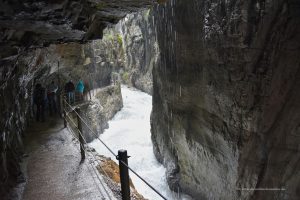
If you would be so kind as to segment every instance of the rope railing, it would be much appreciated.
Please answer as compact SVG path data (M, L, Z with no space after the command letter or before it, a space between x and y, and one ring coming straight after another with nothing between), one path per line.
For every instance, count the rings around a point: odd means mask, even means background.
M81 141L80 143L81 147L85 152L84 144L88 145L79 126L77 126L75 122L70 118L69 113L73 112L76 114L78 121L82 122L88 129L104 146L119 162L120 171L121 187L122 196L122 200L129 200L130 198L130 192L129 179L128 170L129 170L135 175L151 189L164 200L168 199L163 195L148 182L140 175L128 165L127 160L127 151L123 150L119 150L118 155L102 140L97 135L83 118L80 114L78 108L75 108L71 105L64 99L63 101L63 105L66 105L71 109L67 112L64 107L64 117L66 121L67 117L73 124L78 131L79 133L79 142L81 136L83 139L83 145ZM109 177L103 169L99 163L99 165L106 176L108 176ZM124 173L124 168L128 171ZM95 157L94 158L97 160Z

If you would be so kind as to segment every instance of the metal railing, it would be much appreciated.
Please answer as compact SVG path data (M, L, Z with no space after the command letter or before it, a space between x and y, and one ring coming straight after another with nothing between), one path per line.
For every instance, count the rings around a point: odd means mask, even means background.
M168 199L163 195L148 182L136 172L128 165L128 156L126 150L118 150L118 154L114 153L112 149L102 140L98 136L94 131L83 118L79 107L73 106L68 103L65 98L62 100L63 104L63 112L64 126L67 127L69 120L77 130L78 134L78 140L80 144L81 159L83 163L87 152L84 145L88 145L83 135L83 131L82 127L83 123L87 128L89 132L93 134L95 138L99 140L102 144L119 162L119 170L120 174L121 190L122 200L130 200L130 187L129 174L129 170L135 175L164 200ZM77 124L70 116L71 112L75 114L77 119ZM108 178L109 177L103 169L102 170ZM102 168L100 164L98 165Z

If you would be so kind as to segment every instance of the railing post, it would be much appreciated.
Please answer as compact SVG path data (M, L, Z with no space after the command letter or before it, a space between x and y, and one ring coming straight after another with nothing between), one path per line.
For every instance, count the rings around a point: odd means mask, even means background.
M63 107L61 108L63 108L63 112L64 126L66 129L67 125L67 121L66 116L67 118L66 113L66 109L65 111L66 107L66 104L65 106L66 102L65 103L66 100L64 96L62 102Z
M83 134L82 127L82 122L80 117L81 113L80 109L78 106L75 110L77 114L77 118L79 133L80 148L81 152L81 160L83 161L85 159L85 155L84 142L82 134Z
M90 99L91 100L92 100L91 91L91 90L88 91Z
M128 165L128 160L127 151L125 150L119 150L118 153L119 166L120 174L121 186L122 200L130 200L130 191L129 176L129 172L127 166L125 166L124 163L127 165Z

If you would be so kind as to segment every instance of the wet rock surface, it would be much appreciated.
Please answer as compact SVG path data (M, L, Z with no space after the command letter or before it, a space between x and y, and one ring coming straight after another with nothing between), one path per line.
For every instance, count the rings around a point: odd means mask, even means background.
M122 38L124 51L124 67L121 71L121 77L125 84L130 85L143 91L149 93L147 94L152 94L152 90L153 86L152 82L152 72L153 68L157 63L159 52L155 31L155 27L152 9L148 9L128 16L120 21L117 26L120 30Z
M114 27L109 27L104 30L104 34L102 39L93 41L86 49L90 48L90 64L89 69L94 69L94 74L91 76L98 82L106 80L120 80L125 84L135 87L152 95L152 71L153 67L157 62L159 52L154 30L154 24L152 11L148 9L142 11L128 15L123 19Z
M101 162L97 167L97 168L102 175L108 178L105 179L105 180L108 185L110 185L110 189L111 187L113 191L116 196L116 198L121 200L122 199L121 192L121 188L119 172L119 165L109 158L102 156L99 155L97 156ZM146 200L142 195L138 193L133 184L131 178L130 181L130 195L131 199L136 200Z
M121 92L121 87L119 83L118 85L114 85L105 87L97 90L94 98L90 101L83 102L75 106L81 109L81 115L84 121L82 124L83 131L83 135L85 139L88 143L92 141L98 137L103 131L109 127L108 122L123 106L123 102ZM77 123L77 117L75 113L71 113L73 120Z
M300 172L299 163L299 141L300 103L299 43L300 14L298 1L188 1L179 0L168 2L155 8L154 16L157 27L158 39L161 56L159 63L153 70L153 95L152 136L157 157L167 167L170 186L175 190L182 190L197 199L297 199L299 195ZM280 188L276 191L263 191L247 190L247 188Z
M31 108L32 102L32 92L33 84L32 80L36 72L36 77L41 76L38 72L37 65L37 60L36 58L40 51L31 51L26 54L20 55L15 61L13 66L9 63L3 62L0 68L0 74L1 78L0 83L0 96L1 100L0 107L0 152L0 196L5 197L8 192L7 191L16 184L18 177L22 176L20 169L19 162L21 161L23 152L22 140L24 136L24 131L30 118L32 118L32 112ZM48 71L48 68L44 68L44 71Z
M82 2L74 0L64 0L46 1L42 0L36 1L27 0L23 1L7 1L3 0L1 3L0 25L2 34L1 39L1 46L8 48L10 50L0 55L2 58L19 54L18 53L18 49L25 47L36 46L42 46L53 43L76 41L80 42L93 39L98 39L102 38L102 32L107 25L116 23L128 13L137 11L142 7L146 7L153 4L155 0L131 1L124 1L120 0L116 1L102 0L91 0Z

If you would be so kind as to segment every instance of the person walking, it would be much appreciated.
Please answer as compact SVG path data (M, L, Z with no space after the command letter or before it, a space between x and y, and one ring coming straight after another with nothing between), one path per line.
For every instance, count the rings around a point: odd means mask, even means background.
M58 89L58 86L53 82L55 81L52 81L48 88L48 92L47 97L48 95L49 111L51 116L53 113L57 113L57 102L56 102L57 100L56 93Z
M82 80L79 80L79 81L76 86L76 91L79 95L79 100L82 101L83 99L84 85Z
M36 113L36 121L40 121L44 122L45 120L45 105L47 97L46 93L46 89L40 84L38 84L40 83L36 84L33 95L33 99L34 103L35 104L37 108Z
M68 99L68 103L71 104L73 104L75 101L75 92L74 94L75 90L75 87L71 79L68 83L66 83L65 87L65 91Z

